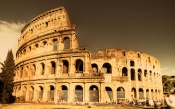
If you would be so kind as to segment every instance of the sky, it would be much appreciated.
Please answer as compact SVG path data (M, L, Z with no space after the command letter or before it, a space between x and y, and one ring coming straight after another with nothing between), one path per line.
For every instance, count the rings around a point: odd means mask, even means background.
M17 46L17 42L20 35L20 31L23 26L32 19L38 15L49 10L63 6L67 11L71 21L71 23L77 25L77 36L79 41L80 47L88 47L91 52L95 52L98 50L103 50L106 48L115 48L128 50L132 50L146 53L158 59L161 64L162 74L169 75L175 75L175 35L175 0L1 0L0 3L0 62L3 62L6 57L8 50L12 49L15 57Z

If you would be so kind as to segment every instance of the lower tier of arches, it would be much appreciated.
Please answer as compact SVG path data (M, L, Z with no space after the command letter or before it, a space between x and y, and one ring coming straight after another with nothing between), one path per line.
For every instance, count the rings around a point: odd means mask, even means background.
M49 83L42 82L44 83L27 83L15 84L14 89L13 95L20 99L22 96L25 101L31 101L50 102L56 102L54 103L63 102L69 102L67 103L74 102L118 102L122 100L140 99L152 99L158 101L162 100L163 96L162 90L159 90L154 88L150 88L132 87L131 85L127 84L104 83L55 83L47 82Z

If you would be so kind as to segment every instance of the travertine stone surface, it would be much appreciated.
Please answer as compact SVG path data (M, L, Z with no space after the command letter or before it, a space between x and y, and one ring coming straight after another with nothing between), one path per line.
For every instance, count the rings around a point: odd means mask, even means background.
M117 102L123 100L127 101L131 99L144 99L163 100L163 95L160 65L159 61L155 58L145 53L138 52L130 50L114 49L107 49L104 51L97 51L97 53L92 53L86 48L80 48L78 42L75 29L75 25L71 24L69 17L64 7L60 7L55 9L48 11L36 17L27 23L21 31L21 35L18 41L18 49L16 55L16 62L14 84L14 90L13 95L20 98L24 98L26 101L49 102L87 102Z

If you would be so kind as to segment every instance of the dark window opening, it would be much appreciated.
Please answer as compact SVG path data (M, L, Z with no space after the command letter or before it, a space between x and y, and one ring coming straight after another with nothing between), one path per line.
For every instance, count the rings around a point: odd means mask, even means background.
M64 49L70 49L70 41L69 37L65 37L64 40Z
M77 60L76 61L76 73L83 73L83 61L79 59Z
M135 70L133 69L131 69L131 80L135 80Z
M69 64L67 60L63 60L63 73L68 73L69 71Z
M128 76L128 71L126 67L125 66L122 70L122 76Z
M56 66L55 62L51 62L52 67L51 70L51 74L55 74L56 72Z
M111 74L112 72L112 68L111 64L107 63L104 63L102 67L102 73L106 73Z
M135 65L134 61L130 61L130 66L134 67Z
M91 67L92 65L92 69L93 73L97 73L98 71L98 65L96 64L92 64Z

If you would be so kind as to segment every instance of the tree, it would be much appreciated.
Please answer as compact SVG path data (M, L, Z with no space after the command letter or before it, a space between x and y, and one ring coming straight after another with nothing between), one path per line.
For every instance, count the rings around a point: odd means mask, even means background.
M13 83L14 73L15 63L13 55L12 50L9 50L7 54L6 61L5 59L4 63L1 63L2 67L1 80L3 84L3 88L1 100L2 103L10 103L14 101L14 97L12 96L13 88Z
M170 92L171 88L172 90L174 86L173 87L173 82L174 81L170 80L170 76L164 75L162 77L163 88L164 92Z

